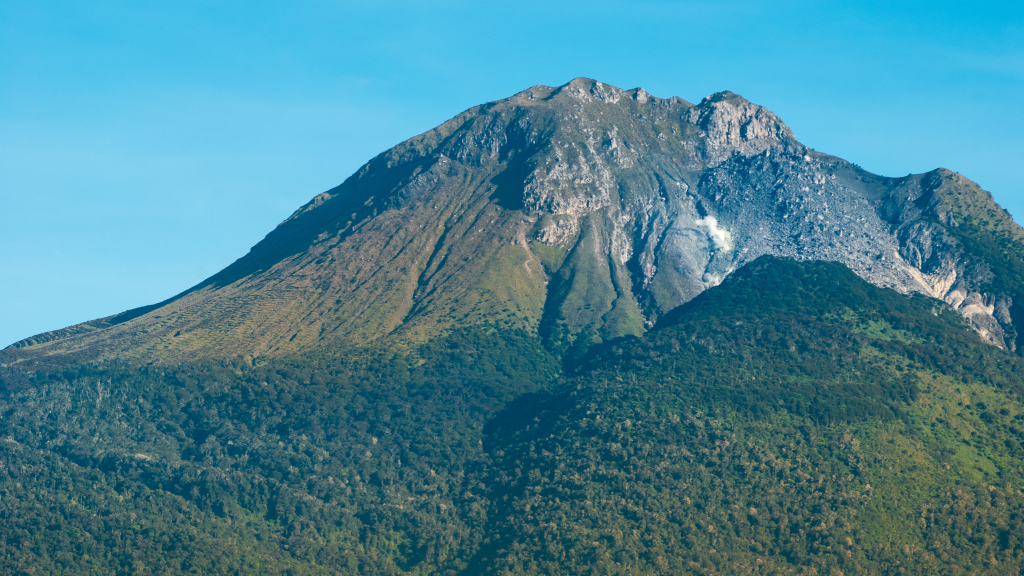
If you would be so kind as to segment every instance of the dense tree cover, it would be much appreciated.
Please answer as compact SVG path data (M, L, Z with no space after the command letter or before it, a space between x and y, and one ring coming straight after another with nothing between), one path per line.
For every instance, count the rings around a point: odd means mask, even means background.
M866 284L840 265L760 259L672 314L644 337L614 340L560 362L530 333L478 329L455 332L413 351L355 350L262 363L239 361L168 366L90 365L40 371L5 369L0 400L0 572L71 574L114 573L415 574L1015 573L1024 559L1024 397L1021 387L1024 359L983 344L958 315L931 299L901 295Z
M481 456L482 423L512 399L556 377L558 363L527 334L475 330L455 333L412 354L350 352L331 357L309 357L252 366L241 362L150 367L94 366L48 374L5 373L7 388L0 410L0 463L0 515L19 521L0 523L0 571L31 565L61 573L132 572L138 568L158 573L247 571L257 565L263 573L392 573L412 569L426 573L466 556L481 522L481 494L470 490L464 475ZM69 550L88 552L90 564Z
M525 574L748 573L1015 573L1024 558L1024 454L1018 445L1024 418L1018 376L1024 365L1016 356L986 348L955 313L940 310L931 299L906 297L862 283L847 270L834 264L761 260L687 305L646 337L621 340L592 349L571 378L551 390L521 398L486 428L493 461L489 480L496 502L490 534L474 564L480 572Z

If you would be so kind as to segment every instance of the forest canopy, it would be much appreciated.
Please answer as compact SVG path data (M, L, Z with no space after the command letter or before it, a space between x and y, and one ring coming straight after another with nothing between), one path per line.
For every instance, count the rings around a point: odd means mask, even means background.
M615 339L558 358L531 332L492 327L456 330L415 349L349 349L255 363L244 359L143 365L113 362L58 367L14 366L0 370L0 571L7 573L112 574L539 574L1014 573L1022 562L1024 359L983 343L959 315L928 297L903 295L867 284L841 265L764 257L670 314L645 336Z

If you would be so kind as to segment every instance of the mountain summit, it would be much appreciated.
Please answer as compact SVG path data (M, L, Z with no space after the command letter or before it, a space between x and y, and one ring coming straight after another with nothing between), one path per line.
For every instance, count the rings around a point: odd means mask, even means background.
M625 90L581 77L559 87L535 86L506 99L478 106L377 156L343 183L301 207L242 258L204 282L165 302L22 340L0 353L5 364L57 356L172 358L202 356L275 356L328 346L359 346L387 337L391 343L417 343L457 326L484 324L522 328L538 333L555 349L644 332L669 312L761 255L840 262L872 284L941 299L964 315L983 338L999 347L1015 349L1024 264L1020 247L1024 232L978 185L945 169L895 179L872 175L847 161L807 149L775 114L730 92L716 93L695 105L679 98L658 99L640 88Z

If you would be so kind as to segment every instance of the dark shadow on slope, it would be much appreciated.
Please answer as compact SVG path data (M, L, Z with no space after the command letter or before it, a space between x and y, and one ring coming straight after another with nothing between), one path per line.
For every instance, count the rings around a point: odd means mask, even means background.
M573 409L574 403L571 396L562 392L541 391L522 395L508 405L484 425L483 449L493 456L496 469L488 471L491 475L508 478L518 478L512 483L488 483L488 497L493 507L488 514L487 532L476 552L468 560L461 574L483 574L501 552L508 549L516 541L516 534L504 528L507 520L517 513L515 505L526 486L526 478L508 467L510 454L504 454L505 450L517 454L535 441L548 438L557 428L562 417Z
M532 161L539 151L538 147L530 142L530 137L513 125L506 130L506 140L499 152L499 159L505 163L504 169L497 175L491 178L491 183L496 187L491 197L500 207L509 210L523 210L525 206L525 185L527 180L534 168Z
M526 177L530 174L530 169L525 162L514 161L506 165L505 169L490 180L495 187L491 197L499 206L507 210L521 210L525 209L524 198L524 186Z

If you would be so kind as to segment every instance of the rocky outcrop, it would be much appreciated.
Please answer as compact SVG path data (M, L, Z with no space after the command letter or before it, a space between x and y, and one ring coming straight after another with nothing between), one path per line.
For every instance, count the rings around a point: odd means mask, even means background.
M846 161L805 148L775 114L726 91L694 105L678 98L659 99L640 89L624 90L585 78L557 87L536 86L507 99L477 107L376 157L340 186L314 198L233 265L193 289L166 302L70 330L25 340L3 354L10 361L76 351L117 355L280 354L326 345L361 345L380 338L410 342L470 322L537 329L554 347L643 332L662 316L763 254L840 262L873 284L938 298L965 315L981 336L998 347L1015 348L1014 299L1019 297L990 252L977 252L989 233L1018 242L1022 230L973 183L945 170L893 179L873 175Z

